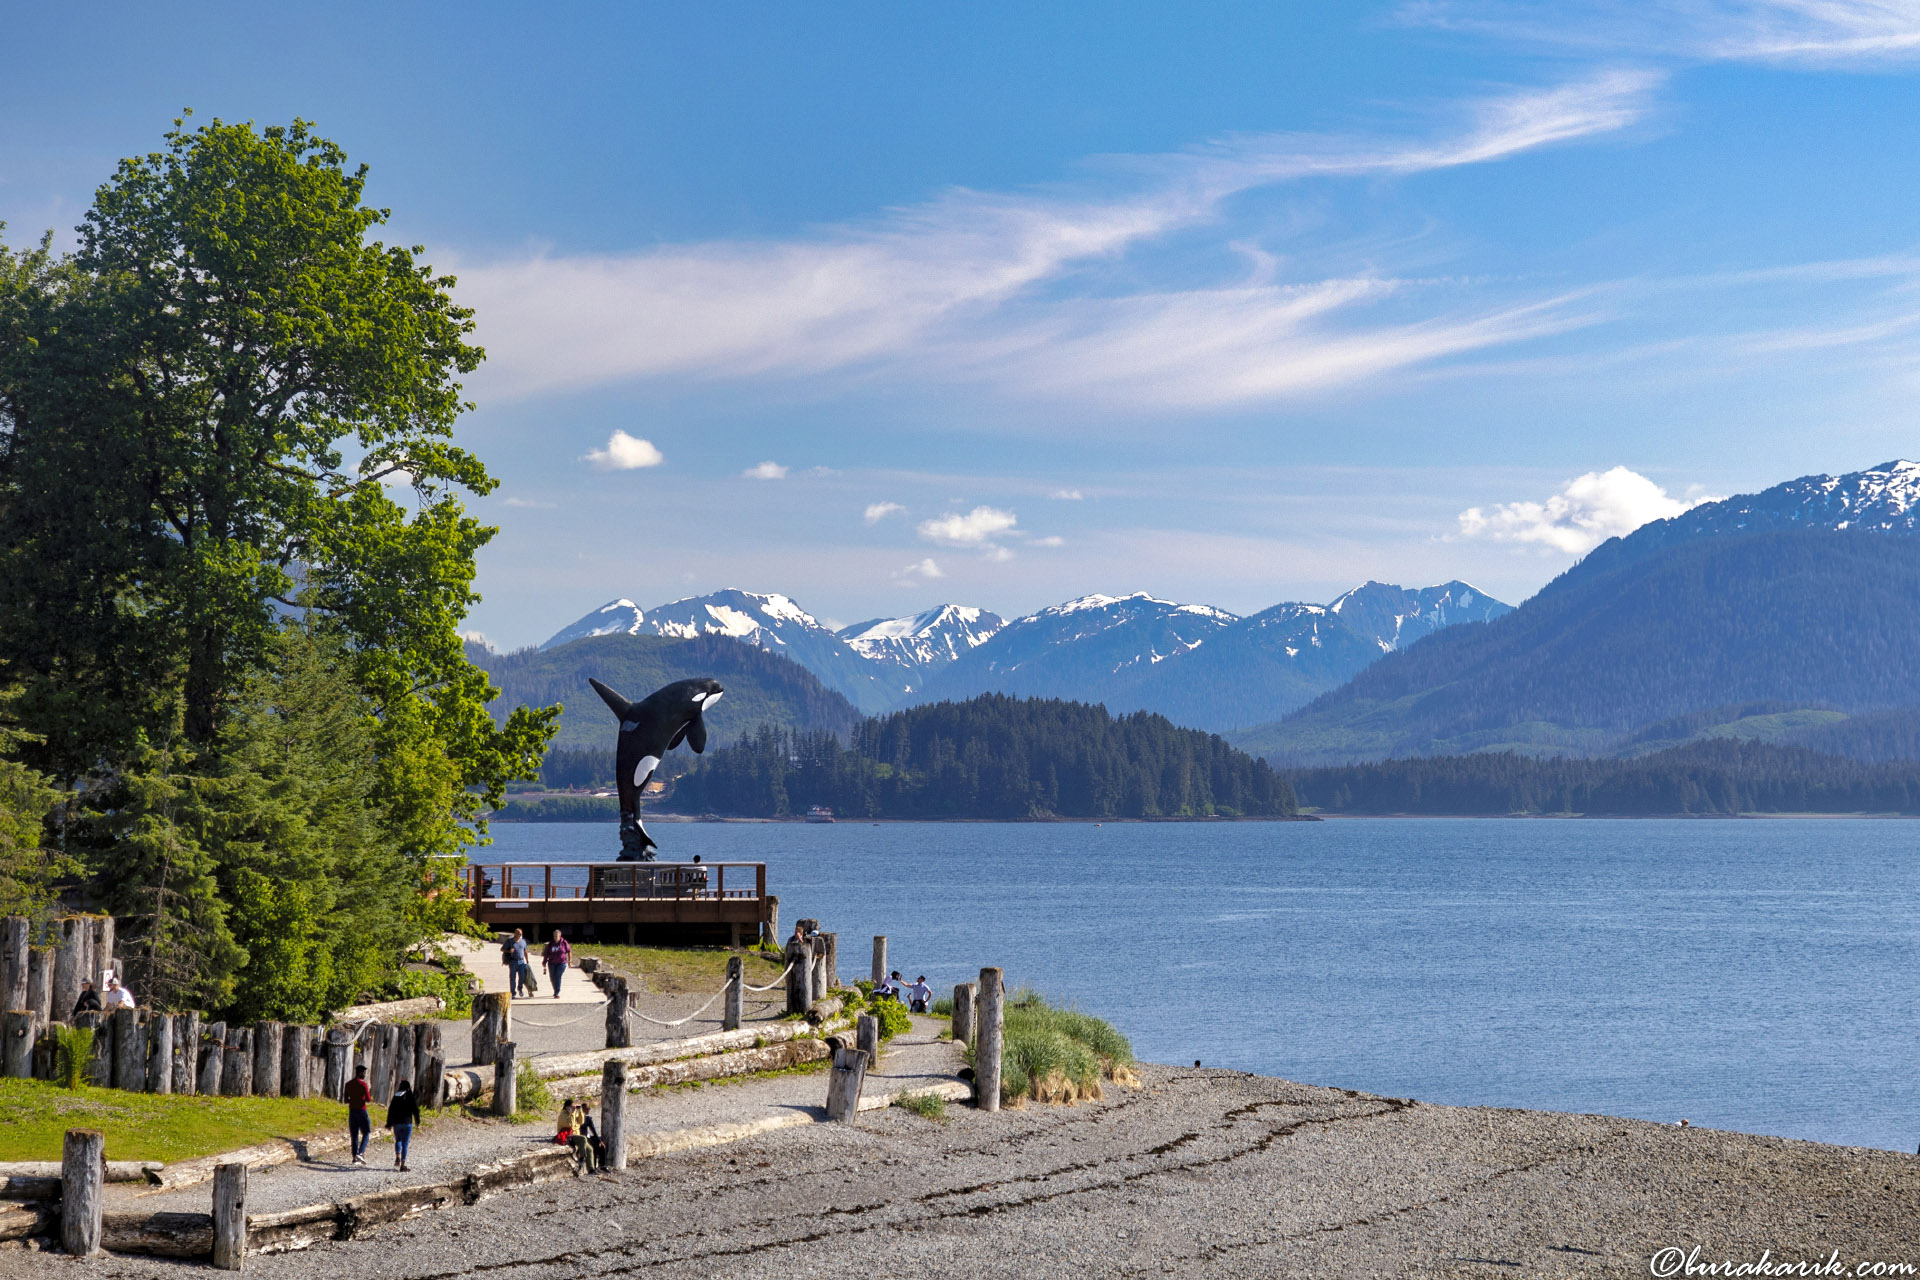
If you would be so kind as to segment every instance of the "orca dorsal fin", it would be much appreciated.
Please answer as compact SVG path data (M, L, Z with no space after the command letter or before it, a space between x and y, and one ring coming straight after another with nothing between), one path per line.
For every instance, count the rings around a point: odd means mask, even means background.
M625 721L632 718L632 704L612 689L595 678L589 677L589 683L619 719Z

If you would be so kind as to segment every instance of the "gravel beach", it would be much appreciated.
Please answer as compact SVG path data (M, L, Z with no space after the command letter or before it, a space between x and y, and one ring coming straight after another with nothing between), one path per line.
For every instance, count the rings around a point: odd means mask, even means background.
M1645 1276L1657 1250L1699 1248L1698 1262L1824 1260L1836 1250L1843 1266L1920 1261L1920 1161L1904 1155L1593 1116L1435 1106L1225 1071L1144 1066L1142 1089L1109 1088L1105 1101L984 1114L954 1106L941 1122L896 1109L862 1115L856 1125L809 1124L738 1143L640 1161L623 1174L554 1183L413 1219L362 1240L322 1244L306 1252L248 1259L248 1272L269 1277L545 1280L556 1277L1047 1276ZM94 1275L121 1277L181 1274L189 1265L113 1256L88 1265ZM54 1258L0 1254L0 1274L43 1275Z

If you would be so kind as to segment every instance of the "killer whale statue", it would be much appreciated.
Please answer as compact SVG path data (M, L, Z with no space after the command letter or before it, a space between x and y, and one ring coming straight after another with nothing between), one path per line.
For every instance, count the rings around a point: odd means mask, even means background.
M703 715L725 692L719 682L708 677L682 680L659 689L641 701L631 702L595 678L588 681L620 720L616 757L616 774L620 819L621 861L652 861L658 847L640 822L640 793L666 753L684 741L701 754L708 740Z

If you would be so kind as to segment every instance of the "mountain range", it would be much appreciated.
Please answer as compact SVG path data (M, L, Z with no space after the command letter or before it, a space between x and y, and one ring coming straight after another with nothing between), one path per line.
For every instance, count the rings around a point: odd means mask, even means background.
M1184 725L1218 732L1274 718L1345 682L1372 662L1442 628L1501 617L1511 608L1460 581L1414 591L1371 581L1327 604L1284 603L1245 618L1208 605L1175 603L1146 594L1086 596L1008 621L982 608L944 604L907 617L873 619L835 630L783 595L730 589L643 609L628 599L616 599L557 632L539 648L549 661L566 665L581 641L607 637L726 638L789 658L869 715L928 702L999 692L1104 704L1115 713L1155 710Z
M1841 476L1809 475L1754 494L1708 503L1604 543L1517 609L1480 627L1449 628L1360 670L1353 679L1276 722L1232 735L1235 743L1284 763L1307 764L1509 750L1531 754L1634 755L1702 737L1747 737L1814 746L1823 751L1881 760L1913 741L1914 709L1920 701L1920 464L1898 461Z

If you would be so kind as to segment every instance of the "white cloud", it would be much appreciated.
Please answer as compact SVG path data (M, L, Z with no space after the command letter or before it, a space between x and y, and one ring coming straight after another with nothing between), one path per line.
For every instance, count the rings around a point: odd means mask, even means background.
M483 631L477 630L464 630L459 633L461 639L465 642L476 644L490 652L498 652Z
M1095 393L1112 404L1184 405L1263 399L1535 335L1553 324L1539 312L1507 305L1369 329L1363 308L1401 292L1389 278L1316 280L1309 265L1300 283L1120 293L1080 284L1074 273L1221 219L1229 199L1251 190L1308 179L1386 177L1497 161L1535 148L1620 130L1642 117L1659 77L1647 72L1612 71L1553 88L1516 92L1470 105L1453 131L1409 142L1289 134L1236 137L1174 154L1109 159L1103 169L1128 181L1128 190L1059 189L1013 193L954 190L926 203L786 240L707 242L616 255L459 264L459 298L479 311L494 394L524 394L634 379L814 376L837 371L988 381L1016 394ZM1130 353L1152 354L1142 370L1109 363Z
M995 538L1015 529L1018 520L1012 511L981 505L964 514L952 513L922 522L918 527L919 536L927 540L954 547L978 547L990 545Z
M788 475L788 468L769 459L751 467L742 472L742 477L763 480L782 480Z
M1061 488L1050 492L1049 497L1056 500L1079 501L1084 499L1082 491L1077 488Z
M590 451L584 459L600 470L629 470L658 466L664 461L664 456L651 442L631 435L622 430L614 430L605 448Z
M868 505L865 509L863 517L865 523L871 525L891 515L904 513L907 509L901 504L889 501L883 501Z
M1611 537L1624 535L1651 521L1675 516L1700 503L1719 500L1710 496L1675 498L1650 479L1621 465L1604 472L1589 472L1573 480L1543 503L1524 501L1498 505L1490 510L1474 506L1457 517L1462 536L1543 545L1568 554L1581 554Z
M1032 545L1040 547L1051 548L1064 546L1064 539L1057 535L1048 535L1034 540Z
M1422 0L1404 7L1400 15L1409 22L1475 32L1534 44L1717 60L1756 61L1832 66L1884 63L1920 55L1920 0L1633 0L1569 0L1549 6L1502 0Z
M929 557L908 565L894 572L892 576L897 583L910 586L944 577L944 573L933 559Z
M554 509L554 503L516 497L508 497L503 500L506 506L515 508L532 509Z

